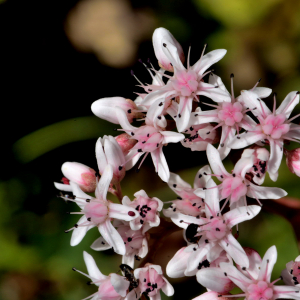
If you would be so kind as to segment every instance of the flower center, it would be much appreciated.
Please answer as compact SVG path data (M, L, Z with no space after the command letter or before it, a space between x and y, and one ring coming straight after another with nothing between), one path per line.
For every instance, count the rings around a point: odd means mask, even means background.
M140 274L141 292L144 293L144 292L150 297L155 296L165 284L165 282L162 276L163 275L158 274L156 270L152 268L150 268L146 271L141 271Z
M283 123L287 120L286 119L285 115L281 114L280 114L276 116L273 115L269 115L264 121L262 125L261 123L262 129L262 131L267 135L271 136L271 138L275 139L279 139L290 130L290 124L285 124Z
M227 126L232 126L236 123L240 122L241 121L243 117L243 113L241 112L243 108L243 106L238 102L233 103L233 104L229 102L224 102L220 105L223 107L219 110L218 114L218 118L219 116L220 120L224 121Z
M225 236L229 234L230 230L227 226L226 223L226 222L223 218L219 217L215 217L211 219L210 219L208 224L205 225L201 227L201 231L198 232L201 234L203 230L208 240L213 241L217 241L224 238Z
M197 74L195 71L190 70L186 71L184 70L182 71L178 71L176 74L175 78L171 79L171 82L175 90L179 92L183 96L191 96L192 93L196 92L198 87Z
M138 140L138 142L134 147L134 149L139 149L139 151L144 152L152 152L158 148L160 146L163 139L162 135L153 127L151 126L146 125L144 126L143 126L137 130L134 136L134 138Z
M231 203L238 201L241 197L246 195L247 191L247 188L243 180L240 176L233 176L225 179L222 184L222 188L221 193L222 199L226 198L231 197Z
M272 287L269 286L267 282L263 281L259 281L255 284L253 284L249 285L246 292L247 296L246 300L265 300L272 299L273 295L273 291Z
M98 199L96 200L91 202L85 205L83 211L85 214L87 219L95 224L101 224L105 222L108 216L108 208L107 203L103 200Z

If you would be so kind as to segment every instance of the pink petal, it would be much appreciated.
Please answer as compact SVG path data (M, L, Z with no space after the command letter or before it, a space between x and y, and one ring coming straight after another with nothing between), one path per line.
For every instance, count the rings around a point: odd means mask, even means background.
M275 264L277 260L277 251L275 246L273 246L268 249L263 258L260 270L259 275L257 279L258 281L261 280L265 281L270 282L272 272Z

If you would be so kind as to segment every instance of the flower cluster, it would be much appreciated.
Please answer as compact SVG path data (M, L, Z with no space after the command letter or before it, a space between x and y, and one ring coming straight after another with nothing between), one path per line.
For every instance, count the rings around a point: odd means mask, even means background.
M197 63L190 65L190 48L186 65L183 49L170 32L163 28L157 28L153 35L154 50L160 69L156 69L151 65L144 64L152 79L150 85L139 82L143 92L134 100L117 97L99 99L92 104L92 111L96 116L120 126L119 130L125 132L116 137L106 136L97 140L95 148L99 174L94 170L80 163L67 162L62 165L63 181L54 185L61 191L61 198L75 202L81 211L69 213L82 215L79 221L67 232L72 231L71 245L74 246L81 242L88 230L97 227L101 235L90 247L96 251L103 251L111 248L122 257L121 271L123 275L112 273L106 276L101 273L91 255L84 251L84 258L88 271L88 275L78 271L91 279L91 283L99 287L98 291L90 296L94 300L132 300L143 297L160 300L160 289L168 296L173 295L174 289L163 275L162 267L154 263L158 243L162 243L164 236L175 230L182 230L186 246L178 250L167 264L166 273L171 278L195 276L200 284L207 288L208 292L196 298L197 300L233 297L243 297L249 300L273 300L279 298L300 299L300 258L287 264L287 269L282 272L283 281L288 285L274 285L279 279L271 282L271 273L277 258L276 246L271 246L262 259L254 249L243 247L238 240L239 235L238 224L256 217L262 209L262 199L280 199L288 194L281 188L263 186L266 172L274 182L278 177L278 170L285 152L289 170L299 176L299 148L291 151L284 148L286 143L300 141L300 125L291 122L299 115L290 118L293 109L299 102L299 92L290 92L276 110L276 94L273 109L269 109L263 99L271 95L271 88L258 87L259 81L249 90L243 90L237 98L234 94L233 78L231 74L231 93L227 90L220 77L213 73L210 67L224 57L226 50L220 49L205 53L205 46ZM149 196L144 190L136 191L133 200L122 194L121 183L127 171L137 164L139 169L150 152L155 170L160 178L177 194L177 199L163 203L159 198ZM195 177L193 187L178 175L170 171L162 148L170 143L177 143L207 156L208 165L201 167ZM231 172L227 171L222 162L233 149L242 149ZM118 199L119 204L108 200L107 193L111 193ZM243 291L237 295L230 295L231 290L237 286ZM246 198L253 198L256 204L248 205Z

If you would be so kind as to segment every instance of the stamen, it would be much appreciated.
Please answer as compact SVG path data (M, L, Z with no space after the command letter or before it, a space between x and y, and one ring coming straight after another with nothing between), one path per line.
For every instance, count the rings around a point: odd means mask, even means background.
M190 56L191 46L189 46L188 54L187 61L187 69L191 68L190 67Z
M250 90L253 91L255 89L260 82L262 78L260 78L256 83L252 89Z
M287 113L286 112L289 107L293 102L298 95L299 95L299 91L297 92L296 93L296 94L294 98L293 97L292 101L289 102L289 103L285 108L282 113L285 114L283 113Z
M231 99L233 103L235 99L234 95L233 80L234 76L233 72L230 76L231 80Z
M273 102L273 112L274 116L276 112L276 97L277 93L275 92L274 91Z

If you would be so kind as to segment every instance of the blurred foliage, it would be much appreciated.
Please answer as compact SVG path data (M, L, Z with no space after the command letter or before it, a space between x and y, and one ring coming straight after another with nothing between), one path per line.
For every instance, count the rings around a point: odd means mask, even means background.
M51 299L60 300L82 299L95 292L97 287L84 285L86 278L71 271L72 266L86 272L82 255L83 249L92 254L103 273L117 272L121 259L110 251L97 253L88 247L99 236L96 229L89 232L80 245L73 247L69 246L70 234L64 234L63 230L71 228L77 220L76 216L65 215L65 211L77 211L77 206L58 199L52 182L61 180L60 166L66 161L78 161L96 169L94 148L97 137L105 134L116 135L113 129L115 125L99 120L90 113L90 104L101 97L122 96L133 99L139 90L129 73L132 68L143 82L149 82L150 78L141 65L129 61L149 58L156 65L151 42L151 34L154 24L168 28L183 46L185 50L192 44L191 59L193 64L199 57L204 43L209 42L208 51L218 48L227 48L228 54L213 68L229 88L230 73L235 73L234 83L236 95L242 89L250 89L258 79L262 78L260 86L268 86L278 93L279 103L291 90L300 90L300 2L296 0L186 0L124 1L116 12L110 8L109 23L104 23L95 10L90 10L94 19L84 19L78 10L78 0L55 1L34 1L8 0L0 4L0 35L2 43L0 57L3 77L2 84L2 101L4 105L2 116L3 163L0 178L0 298L4 300ZM240 226L240 240L243 245L256 248L262 256L271 245L275 244L279 253L273 276L277 278L287 262L298 256L297 240L287 219L264 212L256 218ZM151 197L155 196L165 201L175 199L175 195L155 174L151 159L147 158L138 176L134 170L130 170L122 183L123 193L132 199L135 192L143 188ZM196 153L174 145L170 145L164 149L171 171L179 173L183 179L192 184L197 170L207 162L205 152ZM290 196L299 197L298 177L289 172L283 159L278 181L274 183L267 178L264 186L278 186L288 191ZM195 279L170 281L175 284L176 293L172 299L181 299L180 289L184 291L184 297L189 300L202 292ZM86 42L79 51L89 51L96 55L78 52L73 47L80 40ZM131 52L129 57L122 52L121 40ZM69 40L70 22L77 24ZM177 247L170 242L170 255L175 252ZM88 1L101 6L105 1ZM114 43L115 37L121 34L123 38ZM169 260L169 256L159 258L165 263ZM86 30L75 35L79 27ZM233 167L227 160L227 170ZM271 96L266 102L272 106ZM113 54L122 54L115 60ZM289 148L297 147L292 142ZM300 112L299 106L294 113ZM103 31L98 35L99 28Z

